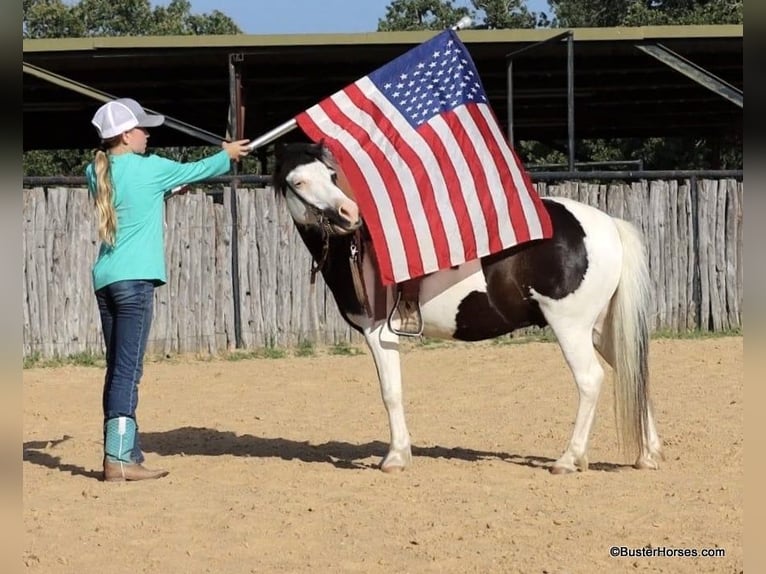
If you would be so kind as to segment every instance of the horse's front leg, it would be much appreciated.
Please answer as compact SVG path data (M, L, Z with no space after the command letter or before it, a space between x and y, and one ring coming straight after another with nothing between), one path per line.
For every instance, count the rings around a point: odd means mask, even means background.
M409 433L406 423L403 404L399 347L399 337L388 329L386 321L382 320L363 330L366 342L373 356L378 375L381 394L388 416L390 431L390 440L389 451L381 463L381 469L385 472L393 472L403 470L411 464L411 446Z

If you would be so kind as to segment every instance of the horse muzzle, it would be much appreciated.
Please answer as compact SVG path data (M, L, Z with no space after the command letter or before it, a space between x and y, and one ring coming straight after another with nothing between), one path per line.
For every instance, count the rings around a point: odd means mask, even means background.
M334 233L338 235L342 235L354 232L361 227L362 221L358 207L355 202L348 200L342 202L336 210L326 210L324 213L325 217L327 218Z

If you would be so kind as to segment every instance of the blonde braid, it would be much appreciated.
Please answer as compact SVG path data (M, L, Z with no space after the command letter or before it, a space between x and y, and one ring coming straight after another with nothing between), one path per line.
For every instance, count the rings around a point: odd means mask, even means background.
M94 164L96 176L96 185L97 191L95 197L95 204L99 220L99 236L102 241L110 246L114 246L117 228L117 216L113 201L113 190L110 163L107 153L102 149L98 149L95 155Z

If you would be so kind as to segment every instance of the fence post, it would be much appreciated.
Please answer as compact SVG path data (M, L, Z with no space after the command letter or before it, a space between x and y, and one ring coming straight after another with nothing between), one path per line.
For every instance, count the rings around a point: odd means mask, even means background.
M242 348L241 309L241 302L239 284L238 246L239 241L238 224L238 181L235 177L230 184L230 205L232 220L232 294L234 305L234 316L235 348ZM243 54L229 54L229 86L230 98L228 135L233 139L242 139L243 128L241 104L241 73L238 65L243 59ZM238 175L238 166L237 162L231 162L231 171L233 175Z

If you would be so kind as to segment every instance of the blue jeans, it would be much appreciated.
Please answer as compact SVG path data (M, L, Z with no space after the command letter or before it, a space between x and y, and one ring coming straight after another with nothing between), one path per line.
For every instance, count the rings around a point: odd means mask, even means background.
M138 387L143 371L143 361L153 314L153 294L155 286L154 282L145 280L117 281L100 289L96 293L106 349L106 372L102 399L104 421L121 416L131 417L135 420L138 401ZM137 462L142 462L143 458L137 436L132 458Z

